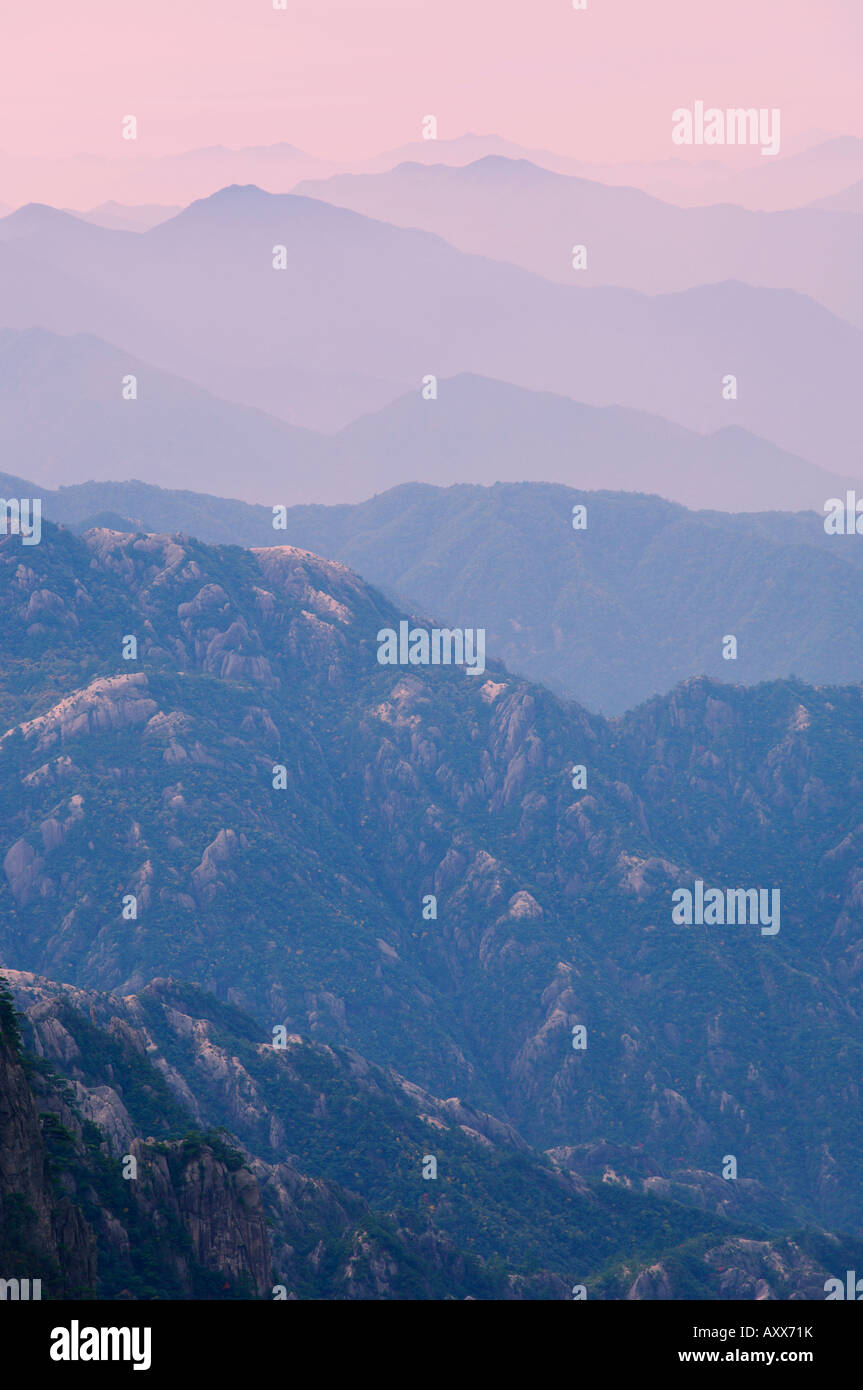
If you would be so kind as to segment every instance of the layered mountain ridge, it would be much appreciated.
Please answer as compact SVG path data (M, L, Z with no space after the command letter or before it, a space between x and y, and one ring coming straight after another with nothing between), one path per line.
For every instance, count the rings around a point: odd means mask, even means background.
M302 427L332 431L436 379L472 374L602 407L627 407L702 433L739 426L829 472L856 472L857 383L863 361L863 332L794 288L761 288L734 278L655 296L620 287L560 285L519 267L462 251L429 232L394 226L315 199L246 187L227 187L143 233L107 229L43 206L23 207L0 222L0 318L5 329L92 335L208 391Z
M284 540L348 565L406 609L433 613L448 621L486 628L488 654L594 710L616 715L694 675L746 683L795 676L815 684L849 683L863 678L863 648L858 630L847 618L857 605L863 553L854 536L826 534L823 516L813 512L736 515L685 510L661 499L537 483L400 487L355 506L286 507L282 518L271 509L210 496L159 489L142 483L91 483L43 495L44 515L80 531L96 527L125 531L183 531L204 541L258 547L278 546ZM0 477L6 496L34 496L34 485L19 478ZM723 637L737 637L736 660L723 657ZM584 508L584 529L573 530L573 509Z
M253 1021L192 987L158 979L134 997L98 994L9 971L30 1053L11 1035L0 1043L5 1070L0 1255L43 1279L42 1296L273 1298L569 1298L574 1269L588 1298L819 1298L830 1269L857 1257L861 1243L816 1230L769 1237L759 1223L787 1224L790 1214L749 1180L730 1185L697 1170L664 1178L650 1157L601 1145L543 1156L532 1151L511 1128L453 1098L444 1102L351 1051L289 1037L276 1049ZM39 1225L25 1234L19 1219L41 1202L46 1222L61 1230L51 1246ZM197 1128L210 1117L225 1118L244 1144L223 1127ZM39 1172L39 1184L22 1177L22 1159ZM431 1182L424 1181L430 1157L439 1166ZM8 1032L10 995L0 994Z
M40 546L24 548L16 535L0 541L3 600L0 637L10 655L1 688L2 964L91 990L133 993L157 976L192 981L261 1022L328 1046L350 1048L436 1096L452 1096L514 1128L529 1146L562 1152L605 1143L646 1151L662 1174L697 1171L718 1176L727 1154L788 1218L854 1233L859 1211L857 1105L860 1061L859 803L863 702L859 688L814 688L789 680L745 690L696 679L614 721L592 716L492 662L479 679L456 667L387 668L377 662L377 634L403 615L343 566L289 546L246 551L174 537L93 530L81 538L48 523ZM672 892L700 880L723 888L780 890L781 930L767 937L756 926L686 927L672 922ZM135 635L137 658L123 660L124 639ZM574 766L584 767L588 784L574 787Z

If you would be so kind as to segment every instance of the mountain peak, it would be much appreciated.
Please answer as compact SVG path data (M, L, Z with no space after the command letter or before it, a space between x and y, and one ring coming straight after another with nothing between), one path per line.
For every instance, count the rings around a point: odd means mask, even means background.
M80 216L39 202L30 202L18 208L0 220L3 229L29 232L67 227L71 224L87 225Z
M198 200L213 203L217 201L229 201L233 202L246 201L257 198L268 198L272 195L255 184L232 184L218 190L206 199Z
M230 184L207 196L195 200L172 217L151 228L151 235L158 235L171 228L184 225L191 219L195 220L229 218L235 214L244 214L258 210L274 202L278 196L271 193L254 184Z

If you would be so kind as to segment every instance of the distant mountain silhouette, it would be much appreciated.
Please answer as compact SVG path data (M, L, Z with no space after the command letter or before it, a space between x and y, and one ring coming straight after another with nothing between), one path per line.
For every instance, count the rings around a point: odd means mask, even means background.
M311 484L326 456L330 441L247 407L227 403L191 383L157 369L90 335L61 336L38 329L23 331L0 329L0 456L8 471L34 478L49 489L73 482L141 477L162 487L212 488L228 495L248 495L259 501L280 501L286 486L302 498L314 495ZM136 378L137 399L124 399L124 381Z
M725 202L767 211L799 206L839 193L863 175L863 141L851 136L820 137L817 132L797 140L783 132L781 154L768 160L755 148L706 147L697 158L681 157L670 141L671 122L669 109L669 156L655 161L596 162L524 145L494 134L467 133L453 138L411 141L373 156L351 160L320 159L286 142L236 148L219 145L156 156L130 149L117 154L19 158L0 152L0 181L5 201L14 206L35 199L89 207L115 200L123 204L181 204L210 195L226 185L255 183L275 193L292 191L303 178L324 178L336 173L379 173L406 161L461 166L491 155L527 160L550 170L611 185L635 187L683 207Z
M156 156L128 148L116 155L92 154L22 159L0 153L0 183L7 201L20 204L35 199L71 203L88 207L115 201L125 205L155 204L187 204L191 199L204 197L233 182L257 182L276 191L288 191L302 178L323 177L345 166L323 159L319 159L284 141L266 145L231 148L218 145Z
M780 155L766 159L755 148L705 147L698 158L685 158L676 153L663 160L608 163L587 161L546 150L529 148L494 135L469 134L449 139L417 140L339 172L349 174L381 173L407 161L460 167L490 156L526 160L551 171L609 185L637 188L679 206L705 206L717 203L732 203L744 208L771 210L800 207L818 198L834 195L863 174L863 141L856 137L831 135L823 138L817 132L798 141L783 136Z
M689 506L733 510L822 509L827 498L844 492L849 480L827 473L736 426L703 436L646 413L615 407L600 408L468 374L439 382L437 401L424 400L416 390L330 436L300 429L265 413L219 399L186 380L157 369L89 335L62 336L39 330L0 330L0 454L5 470L49 488L76 483L138 478L161 487L214 493L260 503L357 502L402 483L560 482L584 488L652 492ZM136 378L137 400L123 399L124 381Z
M464 254L428 232L398 228L310 199L230 187L143 234L106 230L51 210L21 209L0 226L0 317L6 326L93 333L137 356L215 392L305 426L332 431L435 377L470 372L604 406L614 404L648 411L702 432L739 425L835 473L854 472L859 465L857 430L859 383L863 375L863 335L803 295L728 282L652 298L627 289L562 287L514 266ZM738 400L724 399L723 382L730 373L738 378ZM285 269L273 269L274 247L284 246Z
M828 474L735 426L706 436L697 434L646 413L612 406L600 408L470 375L464 375L440 383L437 401L425 401L415 392L345 427L336 438L335 473L329 500L359 500L373 478L376 490L415 480L440 483L513 481L560 482L575 486L655 493L692 507L710 507L728 511L822 509L825 499L849 484L846 478Z
M467 166L403 164L388 172L369 176L344 175L301 183L295 191L406 227L421 227L440 235L464 251L510 262L571 286L618 285L654 294L732 279L805 293L855 324L863 327L863 277L860 273L863 226L848 213L808 209L778 213L754 212L726 204L688 209L661 202L634 188L615 187L554 173L526 161L489 156ZM587 267L573 270L573 245L586 246Z

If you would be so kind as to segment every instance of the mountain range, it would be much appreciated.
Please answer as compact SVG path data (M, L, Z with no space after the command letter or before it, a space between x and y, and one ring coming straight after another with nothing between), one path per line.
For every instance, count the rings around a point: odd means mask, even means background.
M728 203L755 210L780 210L799 207L819 199L838 196L863 175L863 140L857 137L815 132L796 141L783 137L780 155L766 160L757 150L713 149L701 159L684 158L675 152L666 159L649 162L597 163L530 147L493 135L466 134L456 138L412 141L351 169L342 169L341 174L380 174L407 162L462 167L490 157L527 161L549 171L601 184L638 188L655 197L682 207Z
M728 1154L758 1187L761 1218L778 1201L783 1232L804 1225L859 1235L859 980L861 689L778 681L747 689L697 678L613 721L591 715L491 661L480 679L454 666L387 668L376 659L380 629L399 626L401 612L343 566L291 547L245 550L166 536L124 536L98 529L79 537L48 523L40 545L24 550L17 535L0 540L0 635L9 657L2 672L0 954L4 967L126 997L162 977L196 984L257 1022L253 1038L266 1045L275 1027L330 1048L348 1048L437 1097L453 1097L515 1129L526 1144L578 1169L580 1145L616 1144L626 1173L644 1151L662 1174L719 1173ZM684 926L672 921L672 893L696 882L781 892L781 928ZM139 642L134 660L121 656L131 635Z
M490 156L525 160L551 171L606 184L640 188L654 196L685 207L724 202L755 209L779 210L838 195L863 176L863 140L814 130L795 139L784 133L779 156L766 160L755 150L723 149L697 159L681 157L669 141L670 157L656 161L599 163L527 146L498 135L470 133L451 138L413 140L379 154L352 161L319 158L286 141L235 148L218 145L161 155L145 154L130 141L119 155L83 155L33 158L0 152L0 185L6 202L14 206L35 200L67 204L72 190L78 203L176 204L207 196L232 183L255 183L277 194L292 191L301 180L343 173L381 173L407 161L459 167Z
M0 1171L0 1280L39 1279L47 1300L813 1300L863 1265L861 1070L863 1059L863 631L856 617L863 563L856 536L825 532L828 499L861 494L863 140L809 130L767 160L754 148L643 164L595 165L487 135L417 141L349 166L282 143L171 154L0 161ZM13 526L17 498L41 501L38 535Z
M654 297L623 289L564 287L508 264L465 254L427 232L393 227L313 199L232 188L192 206L143 234L99 228L52 209L22 208L0 222L0 298L3 326L91 334L213 392L304 426L332 431L435 378L471 373L573 398L592 406L619 405L650 412L702 433L739 425L833 473L854 473L860 465L856 443L857 385L863 366L863 334L803 295L727 282Z
M4 201L15 205L39 200L57 205L73 202L94 207L114 203L128 206L185 204L233 183L259 183L278 192L287 191L303 178L326 176L344 167L329 160L316 158L286 141L234 148L218 145L158 155L138 150L133 142L125 142L119 154L33 158L0 151L0 187L4 192Z
M404 227L419 227L437 234L462 250L512 263L567 285L627 287L651 294L674 292L726 280L804 293L860 328L863 324L863 279L859 270L863 231L856 213L819 207L777 212L759 212L724 203L701 208L680 208L632 188L613 186L551 172L527 161L491 156L463 167L406 163L379 175L345 174L299 184L296 192ZM584 267L572 268L575 245L586 248Z
M489 650L513 669L605 713L618 714L696 674L748 685L793 675L821 685L863 681L863 632L853 619L860 595L863 559L852 537L826 535L822 517L810 513L737 515L687 510L656 498L535 484L401 488L356 506L291 508L284 533L292 542L346 563L412 610L430 612L448 623L487 627ZM723 658L723 640L728 633L737 637L736 660ZM573 531L573 511L585 507L586 529Z
M299 428L264 412L228 402L89 335L62 336L39 329L0 329L0 454L6 474L33 478L38 489L142 477L155 486L219 493L261 503L351 502L408 482L554 481L583 487L655 492L689 506L733 510L816 509L854 483L826 472L735 426L702 436L649 414L618 407L596 407L467 374L439 382L433 402L415 390L330 436Z
M285 509L283 528L275 529L272 509L211 496L161 489L142 483L89 483L43 495L44 515L79 532L98 526L125 533L177 530L209 542L257 547L277 546L284 540L349 565L399 603L451 623L486 627L489 652L515 670L604 713L618 714L696 674L751 684L792 674L820 685L863 680L863 651L858 626L847 618L856 609L863 558L853 536L827 535L822 516L810 512L737 515L685 509L655 497L536 484L401 486L355 506L299 506ZM22 479L0 475L5 496L32 496L38 489ZM739 641L735 662L722 658L723 638L730 633ZM572 529L573 508L586 507L586 529Z
M691 1169L667 1178L643 1152L631 1156L608 1144L544 1155L530 1149L511 1127L452 1098L443 1101L348 1050L290 1037L282 1050L261 1042L260 1024L191 986L160 979L133 996L105 995L10 971L13 994L0 984L0 1133L0 1258L22 1278L39 1277L42 1297L425 1299L565 1299L575 1270L590 1298L819 1298L831 1269L859 1258L860 1241L813 1230L771 1237L760 1223L787 1219L783 1207L749 1179L734 1185ZM439 1166L433 1181L420 1176L431 1157Z

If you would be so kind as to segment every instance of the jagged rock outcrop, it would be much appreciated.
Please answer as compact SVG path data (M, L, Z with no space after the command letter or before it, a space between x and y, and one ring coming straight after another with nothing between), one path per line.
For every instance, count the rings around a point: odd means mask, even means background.
M95 1090L60 1083L50 1071L28 1071L10 1025L11 1009L5 992L0 995L0 1262L6 1278L40 1278L43 1299L93 1295L116 1296L127 1282L143 1291L161 1278L165 1292L184 1297L202 1291L202 1277L212 1275L243 1291L263 1296L271 1287L271 1257L268 1227L257 1181L228 1150L216 1152L207 1142L154 1144L130 1135L131 1125L122 1104L114 1097L125 1118L124 1129L108 1137L96 1125L99 1108L78 1103ZM126 1168L131 1158L137 1166L134 1177L118 1181L121 1158L102 1156L92 1146L97 1136L106 1152L115 1149L119 1137L129 1146L121 1161ZM42 1035L72 1063L76 1060L61 1044L59 1026L43 1019ZM146 1275L136 1267L136 1254L147 1258Z

